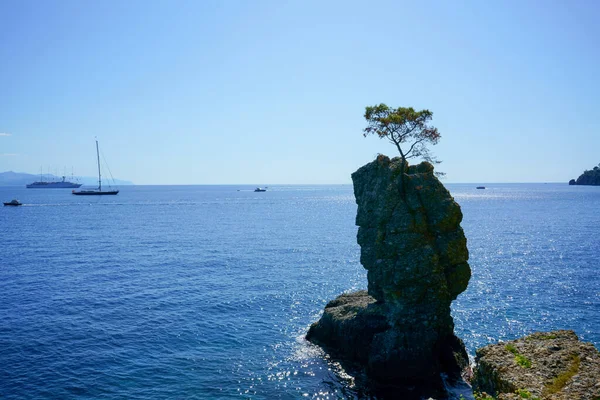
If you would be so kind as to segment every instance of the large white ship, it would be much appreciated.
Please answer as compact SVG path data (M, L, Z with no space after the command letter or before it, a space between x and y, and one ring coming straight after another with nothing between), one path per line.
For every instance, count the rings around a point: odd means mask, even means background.
M26 188L43 188L47 189L54 188L79 188L83 184L66 181L66 177L62 175L62 181L43 181L43 180L26 185Z

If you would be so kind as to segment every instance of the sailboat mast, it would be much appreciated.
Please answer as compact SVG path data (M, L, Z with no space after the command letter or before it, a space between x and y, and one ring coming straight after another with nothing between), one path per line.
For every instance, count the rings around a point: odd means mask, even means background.
M96 139L97 157L98 167L99 185L99 191L101 191L101 177L100 166L99 151L98 146L98 142Z

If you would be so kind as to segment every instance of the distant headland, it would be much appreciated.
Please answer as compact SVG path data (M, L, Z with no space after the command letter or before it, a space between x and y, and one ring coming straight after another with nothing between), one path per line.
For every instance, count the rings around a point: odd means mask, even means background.
M600 165L596 166L591 170L587 170L576 179L578 180L572 179L569 181L569 185L589 185L600 186Z
M0 172L0 186L23 186L40 180L40 175L36 174L22 173L10 171ZM83 183L85 185L98 185L97 177L79 177L78 179L79 183ZM62 180L62 177L49 174L43 175L43 180L52 182L53 181L57 182ZM115 179L114 181L116 185L133 185L133 182L119 179Z

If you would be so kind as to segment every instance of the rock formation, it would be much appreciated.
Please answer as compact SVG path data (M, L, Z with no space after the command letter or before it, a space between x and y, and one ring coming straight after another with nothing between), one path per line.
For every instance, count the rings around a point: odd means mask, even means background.
M569 183L569 185L592 185L596 186L600 185L600 166L596 166L591 170L587 170L582 174L578 177L576 181L572 179Z
M460 225L462 214L459 206L433 173L433 166L426 162L410 167L399 158L380 157L356 171L352 176L358 210L355 224L359 225L357 240L361 248L361 263L368 271L368 291L342 295L328 304L321 319L310 327L306 338L326 348L335 356L363 367L368 377L380 388L387 387L395 391L412 386L414 397L426 395L438 395L444 391L439 373L445 373L452 378L460 378L461 371L468 367L468 358L462 341L454 335L450 304L467 286L470 276L466 239Z
M574 331L562 331L537 333L506 343L490 345L477 350L477 365L473 381L474 392L483 392L500 400L516 400L521 398L556 400L600 400L600 353L592 344L580 342ZM492 397L483 395L478 398L489 399Z

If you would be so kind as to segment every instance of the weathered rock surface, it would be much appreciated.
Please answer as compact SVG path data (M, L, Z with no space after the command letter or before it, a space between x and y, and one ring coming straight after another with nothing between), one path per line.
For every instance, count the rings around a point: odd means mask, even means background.
M350 360L367 362L369 358L370 346L374 336L378 333L385 331L390 328L386 318L385 309L381 304L376 304L376 300L365 291L359 291L341 295L327 304L322 318L310 328L307 338L311 341L326 345L337 355L341 355Z
M560 330L552 332L536 333L513 341L487 346L477 350L476 359L477 364L473 380L473 388L475 392L484 392L501 400L529 398L556 400L600 400L600 353L592 344L580 342L573 331Z
M356 222L359 227L357 240L361 248L361 263L368 271L368 291L342 295L328 304L320 321L311 326L307 338L343 359L360 364L372 380L383 386L413 386L416 392L438 394L443 391L440 373L445 373L454 378L459 378L462 370L468 366L468 358L462 342L453 333L454 324L450 312L450 304L467 286L470 276L466 239L460 225L462 214L459 206L433 173L433 166L426 162L413 166L402 163L400 158L391 159L380 155L376 160L357 170L352 176L358 209Z

